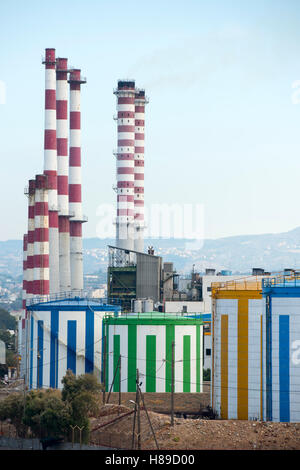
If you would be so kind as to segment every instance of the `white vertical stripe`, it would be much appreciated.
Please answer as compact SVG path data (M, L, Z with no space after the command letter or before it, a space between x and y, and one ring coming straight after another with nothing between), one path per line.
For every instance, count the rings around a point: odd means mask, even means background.
M248 419L261 419L260 412L260 401L261 379L261 368L260 364L261 358L261 325L262 303L262 299L249 299L248 318Z
M156 390L158 392L164 392L165 390L165 325L152 325L137 325L137 368L139 369L140 377L142 384L141 388L144 393L146 390L146 335L152 335L156 336L156 364L155 362Z

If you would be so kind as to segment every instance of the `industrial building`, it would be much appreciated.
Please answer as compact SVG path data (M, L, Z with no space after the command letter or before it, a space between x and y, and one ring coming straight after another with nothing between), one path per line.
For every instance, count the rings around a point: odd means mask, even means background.
M213 352L212 361L212 378L211 385L212 407L220 418L227 419L260 420L262 416L262 335L263 328L262 323L263 312L261 279L257 278L257 280L249 279L242 281L230 281L226 283L214 283L212 287L213 306L212 313L212 348Z
M114 299L119 299L122 305L123 311L131 311L132 300L136 299L149 298L155 303L161 301L162 258L153 254L143 253L132 250L127 250L109 246L108 282L107 283L108 297Z
M281 275L262 277L255 282L249 278L242 281L214 284L212 289L213 303L212 323L213 351L211 396L213 407L220 418L290 422L300 422L299 394L300 374L300 344L299 340L300 330L300 274L294 271L285 270Z
M141 391L146 392L171 392L172 364L172 343L174 343L174 392L202 392L203 372L203 325L201 319L184 317L156 312L146 312L148 313L123 315L115 318L111 317L104 318L106 345L106 391L110 389L114 378L113 391L118 391L121 383L121 391L132 392L136 390L136 370L139 369L139 378L141 382ZM121 378L120 376L119 359L121 355Z
M21 371L21 375L28 375L28 389L43 388L62 388L61 381L69 368L76 375L87 373L94 373L100 380L102 365L102 346L103 330L102 321L104 316L112 315L117 316L120 311L120 306L107 304L99 300L70 296L67 298L58 298L61 296L53 296L53 300L41 303L36 300L32 300L31 305L27 305L27 328L23 347L27 348L26 356L27 360L22 366L26 369Z
M267 421L294 422L300 422L300 272L287 271L282 275L263 280L262 284L263 306L264 311L263 322L263 384L262 389L263 419Z

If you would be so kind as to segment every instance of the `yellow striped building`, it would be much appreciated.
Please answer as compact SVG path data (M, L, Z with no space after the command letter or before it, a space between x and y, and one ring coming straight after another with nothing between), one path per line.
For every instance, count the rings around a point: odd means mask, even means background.
M231 281L224 283L212 283L212 392L212 406L221 419L233 419L248 420L261 419L262 415L262 338L263 330L262 326L263 306L261 280L251 280Z

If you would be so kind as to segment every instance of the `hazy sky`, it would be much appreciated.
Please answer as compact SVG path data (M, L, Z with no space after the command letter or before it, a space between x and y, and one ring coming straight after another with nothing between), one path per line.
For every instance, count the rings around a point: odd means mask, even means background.
M90 221L84 227L84 237L96 236L97 206L115 203L115 159L111 152L116 146L116 125L112 118L116 111L116 99L113 92L119 78L134 78L138 87L145 88L150 101L146 109L145 178L145 203L199 203L205 206L205 238L212 238L240 234L286 231L300 225L300 103L300 94L296 94L300 87L300 0L231 0L139 1L96 0L0 1L0 98L1 222L0 239L21 238L27 229L27 200L23 193L28 180L43 171L44 68L41 62L45 47L55 47L57 56L69 58L69 64L81 68L88 81L82 90L82 122L83 208Z

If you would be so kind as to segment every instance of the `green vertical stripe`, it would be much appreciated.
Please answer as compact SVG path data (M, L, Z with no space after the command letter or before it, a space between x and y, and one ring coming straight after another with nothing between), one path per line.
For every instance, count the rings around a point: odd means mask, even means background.
M201 342L200 331L200 327L198 324L196 327L196 392L200 392L201 388L200 384L201 380L200 376L201 364L200 360L201 356Z
M136 391L136 379L137 357L136 359L137 351L137 325L133 324L128 325L128 384L127 386L128 392L132 392Z
M185 335L184 337L183 335L183 392L190 392L190 350L191 340L190 336Z
M156 392L156 335L147 335L146 338L146 392Z
M172 342L175 341L175 325L169 324L170 325L166 325L166 342L165 340L166 348L166 363L165 384L165 391L167 392L171 392L172 378ZM176 380L176 377L174 377L174 380Z
M115 375L115 380L114 382L113 389L114 392L119 392L119 365L120 345L120 335L114 335L113 340L113 377ZM118 368L116 375L115 374L115 373L117 366Z

